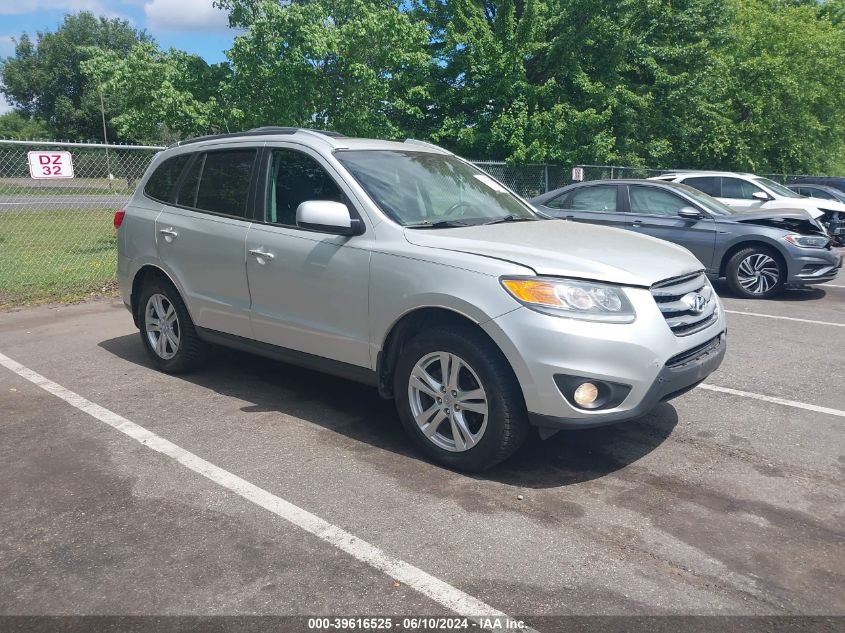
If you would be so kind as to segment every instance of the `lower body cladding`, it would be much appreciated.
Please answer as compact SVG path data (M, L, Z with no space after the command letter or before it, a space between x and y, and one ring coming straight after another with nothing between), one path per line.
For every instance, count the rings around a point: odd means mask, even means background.
M813 249L808 253L800 253L790 259L788 263L788 274L786 283L790 285L799 285L821 283L833 280L844 262L842 256L833 251L821 249Z
M487 323L483 327L505 353L522 387L531 423L540 428L541 436L547 436L556 430L602 426L641 416L661 402L678 396L695 387L720 366L726 352L726 332L724 311L718 306L716 320L706 328L688 336L676 336L670 329L648 290L628 289L628 295L637 313L636 321L628 324L605 323L547 316L523 307Z

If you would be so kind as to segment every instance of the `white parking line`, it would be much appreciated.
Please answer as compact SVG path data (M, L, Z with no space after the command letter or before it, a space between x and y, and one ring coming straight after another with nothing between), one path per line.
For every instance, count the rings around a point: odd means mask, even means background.
M205 460L119 415L67 389L0 353L0 364L20 376L62 400L153 450L171 458L193 471L282 518L346 553L412 588L450 610L481 625L482 619L490 618L504 630L509 616L418 568L390 555L373 545L305 510ZM536 632L526 628L520 630Z
M785 320L815 324L841 327L845 327L845 324L841 323L830 322L798 318L772 315L741 311L725 310L726 313L731 314L736 314L781 320Z
M845 417L845 411L791 400L728 388L705 383L698 386L699 388L711 391L719 392L777 404L840 417Z

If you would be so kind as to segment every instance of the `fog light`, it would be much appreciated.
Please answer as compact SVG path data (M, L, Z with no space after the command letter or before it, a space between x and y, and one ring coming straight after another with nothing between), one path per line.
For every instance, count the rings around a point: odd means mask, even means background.
M590 406L597 400L599 393L598 387L594 383L586 382L578 386L573 395L574 400L579 406L584 407Z

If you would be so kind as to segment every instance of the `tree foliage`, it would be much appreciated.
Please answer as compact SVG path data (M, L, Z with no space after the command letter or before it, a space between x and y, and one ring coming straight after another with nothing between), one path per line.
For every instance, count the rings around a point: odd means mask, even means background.
M4 138L11 139L47 139L49 136L49 131L44 123L36 119L26 117L17 112L11 111L0 115L0 139Z
M90 55L93 49L112 51L119 55L126 55L137 42L149 40L145 32L136 30L126 20L98 18L87 11L66 16L60 27L54 32L38 32L34 41L25 33L18 39L14 55L3 62L0 71L0 89L17 111L26 117L33 117L45 123L53 137L65 139L90 139L103 137L98 86L94 85L82 72L81 65Z
M290 0L217 0L239 32L223 64L210 66L197 57L177 50L164 51L124 23L83 14L68 17L56 33L39 33L35 42L24 35L2 69L3 89L24 119L43 121L55 136L80 138L99 135L99 90L105 94L109 122L122 140L167 140L197 134L272 124L325 127L353 135L428 138L470 157L504 159L512 162L599 163L754 170L760 172L832 172L845 167L845 0Z
M198 135L227 129L225 114L218 99L221 87L228 79L228 68L222 65L209 65L201 57L173 49L164 51L152 42L138 43L126 56L111 50L94 49L82 66L83 71L107 96L113 115L111 122L121 138L144 142L169 142Z
M393 136L401 134L405 122L422 116L418 104L427 102L425 75L429 61L424 26L412 21L395 0L310 0L306 2L279 3L273 0L220 0L217 4L230 12L230 25L247 30L236 38L228 56L234 71L227 93L232 107L231 114L247 127L271 124L327 127L358 135Z

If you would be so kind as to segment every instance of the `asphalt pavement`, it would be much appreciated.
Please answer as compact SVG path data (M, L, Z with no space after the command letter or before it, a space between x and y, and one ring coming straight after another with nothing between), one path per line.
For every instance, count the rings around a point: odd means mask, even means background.
M164 453L135 440L77 404L61 399L22 374L0 366L0 615L451 615L442 596L465 595L526 622L553 615L845 615L845 439L845 279L768 301L739 301L718 284L728 314L729 350L723 366L701 387L637 420L603 428L557 434L546 442L533 441L508 463L480 475L458 474L428 463L406 442L391 404L361 385L237 352L217 349L204 371L173 377L151 369L129 314L117 299L0 313L0 353L68 391L136 425L235 478L266 491L271 506L279 499L444 584L442 591L429 594L351 553L357 546L334 543L325 530L311 532L290 521L290 510L275 513Z

